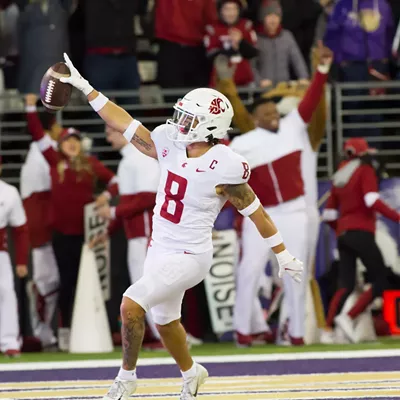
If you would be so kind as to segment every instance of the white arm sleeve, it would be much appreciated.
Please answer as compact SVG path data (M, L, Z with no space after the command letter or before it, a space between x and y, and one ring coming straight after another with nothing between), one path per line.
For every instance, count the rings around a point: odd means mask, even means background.
M12 204L12 208L9 217L9 225L12 227L18 227L24 225L26 222L26 216L22 202L17 190L18 189L12 188L12 191L10 191L10 195L12 195L13 199Z

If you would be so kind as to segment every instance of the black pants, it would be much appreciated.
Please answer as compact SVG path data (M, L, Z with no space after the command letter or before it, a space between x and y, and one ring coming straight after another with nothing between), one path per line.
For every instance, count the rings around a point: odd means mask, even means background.
M205 50L203 46L194 47L192 46L184 46L177 43L161 40L158 55L158 84L163 88L187 88L208 87L211 70L211 66L209 61L206 56Z
M80 262L82 247L84 240L84 235L65 235L59 232L54 232L52 243L59 271L60 278L59 303L59 308L61 316L61 325L64 327L70 327L71 323L74 301Z
M345 299L342 299L342 306L347 297L355 288L356 284L356 264L357 258L360 258L367 271L367 281L372 284L373 296L376 297L381 295L386 286L386 269L381 252L376 243L374 234L366 231L348 231L338 237L338 247L340 259L338 276L339 284L339 289L347 289L347 295Z

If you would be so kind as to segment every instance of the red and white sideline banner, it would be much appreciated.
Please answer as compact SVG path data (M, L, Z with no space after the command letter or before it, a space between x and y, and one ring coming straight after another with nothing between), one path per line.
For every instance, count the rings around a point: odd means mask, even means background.
M108 301L111 296L110 258L110 244L108 240L104 243L99 244L93 248L93 252L94 252L100 280L104 301ZM108 222L103 218L98 216L95 211L95 203L90 203L85 206L85 243L89 243L92 238L97 235L102 233L106 233Z

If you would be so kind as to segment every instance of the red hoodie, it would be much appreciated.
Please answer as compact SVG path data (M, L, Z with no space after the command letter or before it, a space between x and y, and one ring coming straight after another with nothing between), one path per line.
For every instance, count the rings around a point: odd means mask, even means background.
M52 225L53 229L67 235L82 235L84 232L84 206L94 200L94 190L96 178L109 185L108 189L111 195L115 196L118 192L118 187L114 173L106 167L96 157L88 157L88 161L90 165L92 173L85 171L78 173L74 170L69 168L68 161L63 159L62 155L52 147L50 139L46 143L46 138L38 116L36 112L28 112L27 115L29 131L41 150L50 167L51 183L51 208L50 212ZM64 177L61 181L58 167L61 162L65 162Z
M361 164L345 180L340 184L334 183L332 187L330 196L327 201L323 214L323 219L335 229L338 236L343 233L350 230L360 230L374 233L376 226L376 214L377 212L394 221L400 222L400 214L389 206L379 198L377 177L374 169L371 165ZM338 172L347 166L349 168L349 160L341 164Z
M209 56L224 50L232 50L229 35L230 29L238 29L242 34L243 40L255 47L257 43L257 37L251 21L245 19L241 19L233 26L229 26L219 21L207 26L206 29L207 33L204 39L204 44L206 48L206 51ZM248 85L254 81L254 77L251 65L249 60L241 56L239 51L235 55L230 57L231 63L235 65L234 81L236 85L241 86ZM211 79L210 86L215 87L216 85L216 72L214 67Z
M155 34L158 39L165 40L188 46L203 46L203 40L206 25L210 24L217 20L217 12L215 0L156 0L155 8L156 12L155 17Z

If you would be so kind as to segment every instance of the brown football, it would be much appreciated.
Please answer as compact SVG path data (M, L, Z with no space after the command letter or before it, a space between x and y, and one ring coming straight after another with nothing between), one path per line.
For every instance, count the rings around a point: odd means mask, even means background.
M40 87L40 95L42 103L47 111L54 113L60 110L66 106L70 99L72 91L72 85L60 82L61 77L70 77L70 71L67 65L63 62L59 62L48 69L42 79Z

